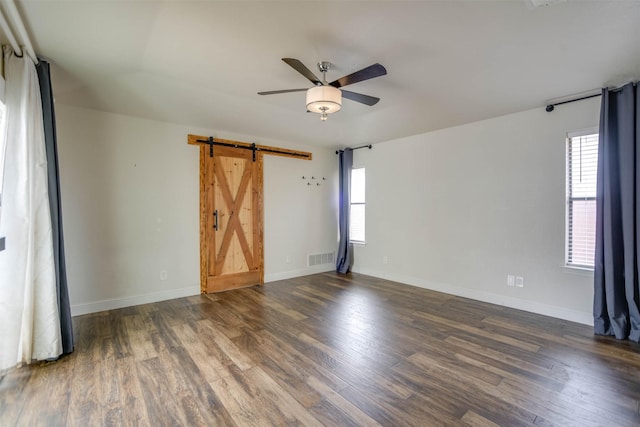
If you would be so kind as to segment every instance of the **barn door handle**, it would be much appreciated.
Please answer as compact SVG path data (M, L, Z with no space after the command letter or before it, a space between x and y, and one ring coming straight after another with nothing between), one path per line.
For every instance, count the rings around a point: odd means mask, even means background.
M215 210L213 214L215 219L214 226L214 230L217 231L218 231L218 210Z

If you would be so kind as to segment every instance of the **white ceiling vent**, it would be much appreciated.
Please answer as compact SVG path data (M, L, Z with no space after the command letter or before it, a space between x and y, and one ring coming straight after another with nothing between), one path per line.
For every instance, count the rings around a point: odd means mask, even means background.
M540 7L546 7L553 4L563 2L567 0L526 0L526 2L530 9L532 9Z

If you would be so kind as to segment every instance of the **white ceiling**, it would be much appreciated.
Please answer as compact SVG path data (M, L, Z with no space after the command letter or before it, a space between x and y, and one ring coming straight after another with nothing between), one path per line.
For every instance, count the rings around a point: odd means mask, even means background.
M56 102L135 116L219 130L222 138L226 132L332 147L378 142L543 106L546 101L640 78L640 1L567 1L536 8L531 0L495 1L248 1L23 1L17 3L37 53L52 62ZM377 62L387 67L388 75L344 88L382 98L373 108L344 99L342 109L322 124L318 115L305 112L304 92L264 96L257 95L258 91L311 87L310 83L279 58L296 57L315 73L318 60L329 60L333 65L326 79L330 81Z

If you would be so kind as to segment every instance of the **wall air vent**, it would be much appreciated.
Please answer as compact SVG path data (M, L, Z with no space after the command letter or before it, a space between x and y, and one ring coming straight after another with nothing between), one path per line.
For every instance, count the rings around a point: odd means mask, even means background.
M312 254L308 255L308 265L309 267L313 266L329 264L333 264L335 261L335 252L328 252L326 253L316 254Z

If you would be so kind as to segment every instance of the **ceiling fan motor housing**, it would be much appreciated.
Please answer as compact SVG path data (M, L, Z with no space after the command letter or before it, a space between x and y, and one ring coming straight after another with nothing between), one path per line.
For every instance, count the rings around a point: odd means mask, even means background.
M332 64L328 61L322 61L317 63L317 65L320 72L325 73L330 69L331 65Z

